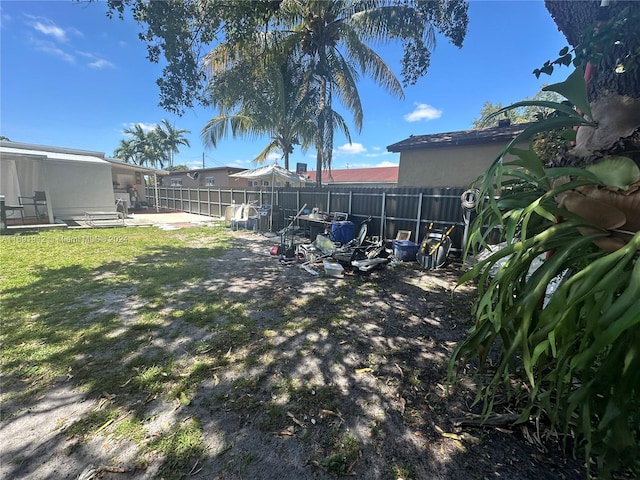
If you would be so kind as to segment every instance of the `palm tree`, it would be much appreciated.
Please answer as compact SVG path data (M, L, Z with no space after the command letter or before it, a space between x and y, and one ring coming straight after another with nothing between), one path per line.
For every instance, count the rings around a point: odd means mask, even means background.
M279 63L275 61L268 64L250 59L225 71L220 72L210 90L212 101L220 110L219 114L208 122L202 130L202 137L205 144L214 147L220 139L226 137L230 132L232 136L256 137L266 135L270 136L270 143L253 159L257 163L263 163L272 152L281 151L285 169L289 169L289 157L297 144L305 151L313 141L313 123L310 118L313 96L300 89L300 66L285 58ZM220 51L214 51L208 58L212 62Z
M133 139L122 139L119 146L114 150L113 157L121 159L126 163L136 163L135 153L135 148L133 144Z
M362 127L363 110L357 87L359 74L368 75L393 95L403 98L402 86L391 70L366 42L380 42L395 38L410 39L416 50L427 56L434 43L434 27L443 25L452 12L443 13L441 2L392 2L384 0L374 0L366 2L351 0L285 0L280 3L275 22L265 25L265 31L254 35L252 41L220 44L208 57L208 64L213 75L211 82L216 83L216 75L260 54L265 64L281 54L300 63L304 71L302 91L315 92L317 103L312 116L316 129L314 141L317 153L317 184L322 185L322 169L331 169L334 129L347 126L332 107L335 96L352 114L357 131ZM419 77L426 68L412 74Z
M164 118L154 131L160 146L161 151L165 152L165 159L168 161L170 170L173 166L173 162L174 154L179 153L179 146L183 145L184 146L190 147L190 143L188 139L184 137L184 133L190 133L190 130L181 129L177 129Z

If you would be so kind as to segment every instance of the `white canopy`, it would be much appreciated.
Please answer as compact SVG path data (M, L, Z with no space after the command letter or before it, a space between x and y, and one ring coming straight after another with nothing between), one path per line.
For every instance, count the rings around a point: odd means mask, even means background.
M274 163L274 164L265 166L250 170L244 171L229 175L231 177L236 177L252 179L271 179L274 186L276 178L283 180L290 183L294 186L300 186L306 184L306 178L303 176L285 169Z
M292 172L274 163L274 164L240 172L228 176L232 177L254 179L261 179L270 180L272 189L271 197L271 206L269 224L270 231L273 229L274 187L275 189L276 178L289 182L293 186L303 186L306 182L306 178L303 176Z

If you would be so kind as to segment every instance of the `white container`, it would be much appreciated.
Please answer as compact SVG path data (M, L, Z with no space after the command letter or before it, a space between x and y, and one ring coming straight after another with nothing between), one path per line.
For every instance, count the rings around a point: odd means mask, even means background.
M323 262L325 273L330 276L341 277L344 273L344 269L342 265L336 262L324 259Z

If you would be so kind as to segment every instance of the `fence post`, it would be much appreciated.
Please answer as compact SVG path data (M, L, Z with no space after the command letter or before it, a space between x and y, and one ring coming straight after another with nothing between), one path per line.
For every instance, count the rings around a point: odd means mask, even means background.
M327 213L330 213L331 211L331 190L328 190L327 193Z
M416 227L416 243L420 243L420 237L421 219L421 215L423 200L423 192L420 192L418 202L417 216Z
M5 206L5 197L4 195L0 195L0 235L4 235L8 232L6 215Z
M382 191L381 204L381 217L380 215L381 221L380 227L381 239L384 241L386 237L386 231L385 227L386 221L385 215L386 207L386 191Z

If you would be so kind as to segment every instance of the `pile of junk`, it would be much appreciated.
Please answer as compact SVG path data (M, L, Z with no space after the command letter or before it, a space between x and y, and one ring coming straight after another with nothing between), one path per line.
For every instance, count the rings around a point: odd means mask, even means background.
M318 276L316 268L323 267L325 274L332 276L342 276L345 272L364 273L400 262L417 261L423 268L432 269L446 265L451 244L450 236L453 226L445 231L434 231L431 223L420 244L403 239L412 232L400 231L397 238L389 243L379 236L369 237L369 224L372 219L368 218L361 223L359 231L352 239L344 243L338 240L329 232L317 235L313 241L300 242L296 234L298 230L294 227L295 217L288 226L280 231L280 245L272 247L270 254L278 257L283 264L296 264L310 273Z

